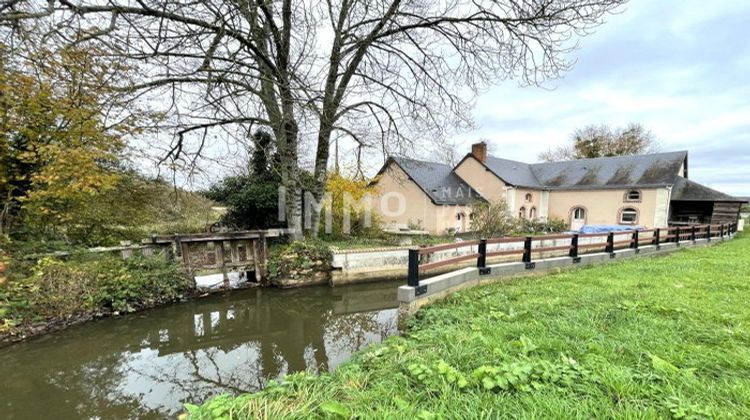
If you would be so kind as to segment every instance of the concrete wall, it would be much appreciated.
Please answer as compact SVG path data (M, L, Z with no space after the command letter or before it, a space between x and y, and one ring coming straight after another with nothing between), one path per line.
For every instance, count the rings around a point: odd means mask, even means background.
M468 206L452 206L436 205L407 175L398 165L391 164L381 175L376 184L377 193L372 201L373 210L384 224L396 224L405 226L411 224L421 224L422 229L434 235L440 235L445 233L446 229L464 225L468 229L470 209ZM465 217L460 222L457 218L458 213L463 213Z
M702 246L733 238L729 235L723 238L714 238L710 242L706 239L700 239L695 242L683 241L680 245L673 243L662 244L659 248L650 245L641 247L637 250L631 249L616 250L613 254L603 253L595 253L582 255L578 263L568 257L557 257L534 260L534 266L528 267L522 262L513 262L488 265L490 271L480 275L479 269L471 267L465 268L429 278L419 282L420 294L417 294L417 288L405 285L399 287L398 296L400 303L400 315L407 316L416 311L419 307L444 297L459 290L505 280L515 276L519 276L583 265L598 264L634 257L672 252L685 247Z
M356 250L334 253L332 265L333 269L332 280L333 285L391 279L405 278L408 265L408 246L399 248L387 248L368 250ZM477 246L465 246L461 248L440 251L431 255L429 261L434 262L478 252ZM487 252L514 250L519 250L523 249L523 243L520 241L515 243L487 244ZM570 239L554 239L554 240L533 241L533 248L564 246L570 244ZM596 244L602 244L602 250L606 242L606 237L579 238L579 245ZM514 261L521 261L521 254L488 258L488 263ZM453 266L449 266L427 273L427 275L433 275L453 270L458 267L472 265L472 261L464 261ZM615 241L631 239L631 233L615 234ZM567 251L550 252L544 256L561 255L567 255ZM535 252L534 257L541 256Z
M629 202L625 200L626 190L615 189L611 190L588 190L550 191L549 202L549 217L563 220L570 224L572 208L581 207L586 208L586 224L590 225L609 224L620 224L619 215L622 208L631 207L639 211L637 225L649 228L660 227L665 227L668 209L664 205L664 192L656 193L660 190L666 190L662 189L641 189L641 200L637 202ZM657 219L657 203L659 203L659 216Z

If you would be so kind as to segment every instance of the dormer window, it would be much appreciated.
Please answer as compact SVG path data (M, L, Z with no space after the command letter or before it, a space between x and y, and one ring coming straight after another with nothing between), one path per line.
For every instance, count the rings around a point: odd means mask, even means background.
M641 200L641 192L638 190L630 190L626 192L624 201L629 202L640 202Z

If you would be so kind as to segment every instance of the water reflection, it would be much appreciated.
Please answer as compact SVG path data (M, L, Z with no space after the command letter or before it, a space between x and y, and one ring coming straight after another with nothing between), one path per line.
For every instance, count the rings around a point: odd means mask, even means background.
M113 418L152 418L176 414L184 401L202 401L214 395L259 390L271 379L279 379L288 373L305 370L315 372L334 368L357 350L397 332L396 283L378 284L335 288L321 287L292 290L257 289L231 293L115 319L110 319L88 324L22 344L0 350L0 377L3 418L75 418L90 417Z

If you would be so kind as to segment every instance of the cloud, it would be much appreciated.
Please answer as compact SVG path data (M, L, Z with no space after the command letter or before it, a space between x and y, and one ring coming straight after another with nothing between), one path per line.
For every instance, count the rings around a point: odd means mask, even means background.
M653 2L632 1L623 12L613 16L593 34L581 41L581 48L574 52L575 68L561 79L549 82L543 87L518 87L509 82L494 87L478 99L474 114L478 128L462 137L462 145L479 138L488 138L499 156L533 162L539 152L566 142L573 129L589 124L606 123L617 127L636 121L652 130L665 150L688 150L690 154L690 178L731 194L750 195L750 105L746 98L750 97L750 44L745 42L750 21L750 2L679 0Z

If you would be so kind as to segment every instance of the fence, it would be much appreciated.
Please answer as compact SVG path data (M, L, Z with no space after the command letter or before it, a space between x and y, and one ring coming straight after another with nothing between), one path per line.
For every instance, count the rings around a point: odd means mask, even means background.
M640 230L584 234L564 234L537 236L495 238L410 249L408 259L407 285L417 289L417 296L421 291L419 285L420 279L426 273L441 267L452 266L459 268L461 263L474 260L480 275L489 274L487 267L488 259L496 257L519 257L527 270L535 268L535 255L571 257L573 264L581 261L580 256L587 253L602 252L607 253L614 259L616 250L633 249L637 254L641 246L650 245L659 249L662 244L673 243L677 246L686 241L694 242L700 239L724 238L737 232L737 223L730 224L679 226ZM446 250L454 250L454 256L435 260L430 259L439 253L445 254ZM494 249L487 248L494 245Z

